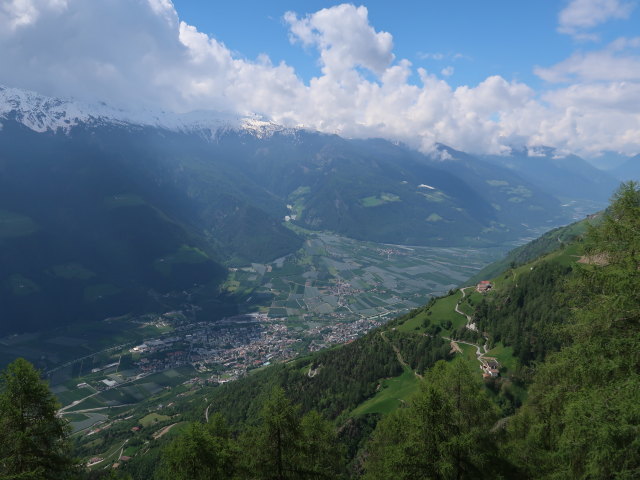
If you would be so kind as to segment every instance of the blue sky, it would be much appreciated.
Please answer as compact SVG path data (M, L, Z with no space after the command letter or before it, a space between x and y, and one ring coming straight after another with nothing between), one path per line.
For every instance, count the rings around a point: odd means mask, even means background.
M367 6L370 22L375 28L393 34L395 57L409 59L416 68L421 66L434 73L451 66L455 69L448 82L455 86L477 84L490 75L500 75L505 78L522 81L536 88L540 87L542 82L533 72L534 66L549 66L561 61L577 49L589 50L620 37L640 34L639 11L634 11L630 19L602 24L596 29L601 38L599 42L586 42L558 32L558 15L567 2L545 0L528 2L509 0L403 1L395 2L377 0L353 4ZM297 73L306 81L320 72L315 53L298 45L292 45L288 37L288 29L283 19L285 12L293 11L302 16L342 2L281 0L267 1L253 1L237 0L232 2L212 1L174 0L174 4L181 19L221 41L238 55L253 59L264 52L276 63L284 61L295 67ZM443 55L443 59L433 59L437 54Z
M500 154L524 146L552 146L560 152L594 157L607 150L630 156L640 153L640 0L486 1L370 1L362 3L280 0L259 1L131 0L6 0L0 3L0 66L0 84L89 102L102 101L122 109L161 109L181 113L197 110L223 111L241 115L261 115L265 120L353 137L380 137L402 142L428 153L440 142L465 151Z

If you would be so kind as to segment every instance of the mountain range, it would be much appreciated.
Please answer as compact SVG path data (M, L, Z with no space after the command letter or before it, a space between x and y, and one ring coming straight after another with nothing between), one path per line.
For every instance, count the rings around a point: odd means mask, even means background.
M568 220L573 212L561 206L567 199L597 201L606 199L617 182L603 174L595 175L580 157L556 158L548 148L541 157L522 151L506 157L475 156L440 145L428 155L382 139L355 140L298 128L287 128L262 119L207 112L180 115L164 112L134 112L42 96L34 92L0 87L0 253L3 268L0 274L0 298L3 320L0 334L128 313L163 310L184 302L195 289L215 298L229 266L272 260L296 251L305 239L300 229L332 231L359 240L408 245L455 246L494 245L516 240L537 227L551 228Z

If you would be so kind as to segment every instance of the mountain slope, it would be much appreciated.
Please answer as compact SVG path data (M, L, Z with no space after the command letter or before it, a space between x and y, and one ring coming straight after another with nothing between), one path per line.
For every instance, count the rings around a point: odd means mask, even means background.
M0 331L5 333L30 331L82 320L99 319L132 311L144 312L176 307L176 302L160 300L159 294L191 288L195 283L216 285L226 277L225 269L214 259L205 238L176 214L179 208L169 208L172 198L171 192L130 176L121 163L97 148L61 136L37 134L19 125L6 123L1 131L0 176L0 252L3 267L0 280L0 298L3 320Z
M557 199L546 193L545 183L538 183L528 178L526 174L521 174L520 170L487 162L483 157L458 151L444 145L439 145L435 164L457 175L476 190L493 208L503 223L507 225L555 225L560 216Z
M302 407L304 412L316 409L325 416L336 421L340 441L345 444L355 472L362 468L362 459L366 457L366 442L378 421L399 409L404 411L420 388L421 379L413 372L421 373L441 359L466 358L471 362L469 368L479 381L480 373L475 348L463 342L481 342L467 337L466 318L455 311L456 304L465 309L470 306L457 290L449 295L433 300L426 305L377 329L349 344L326 350L282 364L261 369L246 377L214 388L204 388L183 401L190 404L189 418L198 421L204 411L221 413L234 429L242 430L255 422L265 397L274 386L282 386L291 400ZM513 302L508 313L498 318L480 316L476 320L489 335L489 348L496 347L487 354L497 356L501 363L502 377L487 382L487 391L498 405L504 415L511 415L522 403L525 382L517 356L526 364L559 348L554 336L547 338L552 326L543 323L551 318L546 307L552 304L553 289L559 289L570 272L561 264L575 252L567 253L561 250L552 258L535 258L536 263L523 265L517 271L518 283L493 281L499 286L490 296L496 299L496 307L504 306L503 299L517 291L526 299L524 303ZM149 452L141 451L125 469L140 479L153 471L152 461L160 455L160 442L152 442ZM554 309L553 322L561 321L567 309ZM459 353L452 349L449 338L460 338ZM473 304L480 310L483 296L473 293ZM544 332L545 342L533 342ZM111 435L132 425L125 423ZM512 354L514 345L517 349L516 358Z
M614 175L617 178L624 181L633 180L638 181L640 178L640 154L633 157L629 158L622 164L610 170L610 173Z
M521 150L513 149L510 155L499 156L495 155L482 156L486 161L512 169L520 175L553 195L566 201L579 199L600 202L600 208L607 202L618 184L617 180L608 173L598 169L576 155L559 155L553 148L540 148L532 149L526 148Z
M0 274L0 294L5 318L1 332L26 331L45 326L136 312L157 311L182 305L193 289L202 289L203 296L216 297L225 266L272 260L296 251L304 240L285 225L285 219L308 229L334 231L353 238L385 243L452 246L498 244L524 236L529 227L560 223L564 214L557 200L506 169L491 166L455 151L456 162L442 162L383 140L347 140L334 135L285 128L253 118L237 118L201 112L187 115L117 111L105 105L88 105L0 87L0 212L0 231L5 267Z

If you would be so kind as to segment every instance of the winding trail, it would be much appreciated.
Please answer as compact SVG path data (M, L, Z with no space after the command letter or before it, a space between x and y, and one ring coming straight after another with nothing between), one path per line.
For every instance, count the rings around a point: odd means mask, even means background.
M118 447L111 453L97 462L86 464L87 467L92 467L101 464L105 462L116 455L117 454L118 455L117 460L121 458L124 451L125 445L128 443L129 439L126 439L122 444L122 445ZM105 469L110 467L110 465L106 465ZM120 450L119 452L118 454L118 450Z
M169 425L156 432L151 436L156 440L160 438L170 431L173 427L177 425L179 423L176 423Z
M485 344L481 346L478 344L460 340L456 340L443 336L443 338L449 341L453 344L463 344L472 346L476 348L476 356L481 365L485 365L486 361L484 357L488 351L487 347L488 345L488 337L484 336L485 340ZM464 316L467 320L466 328L473 331L478 331L477 327L473 321L472 317L459 309L459 304L466 295L466 290L474 287L459 288L462 293L462 297L459 302L456 302L454 309L456 313Z
M456 303L454 308L455 312L465 317L467 320L466 328L470 330L477 331L477 327L473 321L472 317L459 309L459 305L466 296L466 291L464 290L475 287L465 287L460 289L462 293L462 297L459 302Z

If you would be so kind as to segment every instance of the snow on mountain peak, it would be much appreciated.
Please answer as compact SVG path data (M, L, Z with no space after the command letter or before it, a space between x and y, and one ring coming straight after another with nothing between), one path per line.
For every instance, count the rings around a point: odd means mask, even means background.
M295 129L286 128L272 122L264 120L258 116L242 117L238 115L209 111L196 111L183 114L161 111L116 109L102 102L91 104L69 99L47 97L31 91L0 86L0 129L3 120L11 118L37 132L58 131L69 133L72 128L81 124L110 123L110 124L148 126L183 132L206 131L213 137L220 131L231 130L241 130L260 138L268 137L276 133L293 133Z

